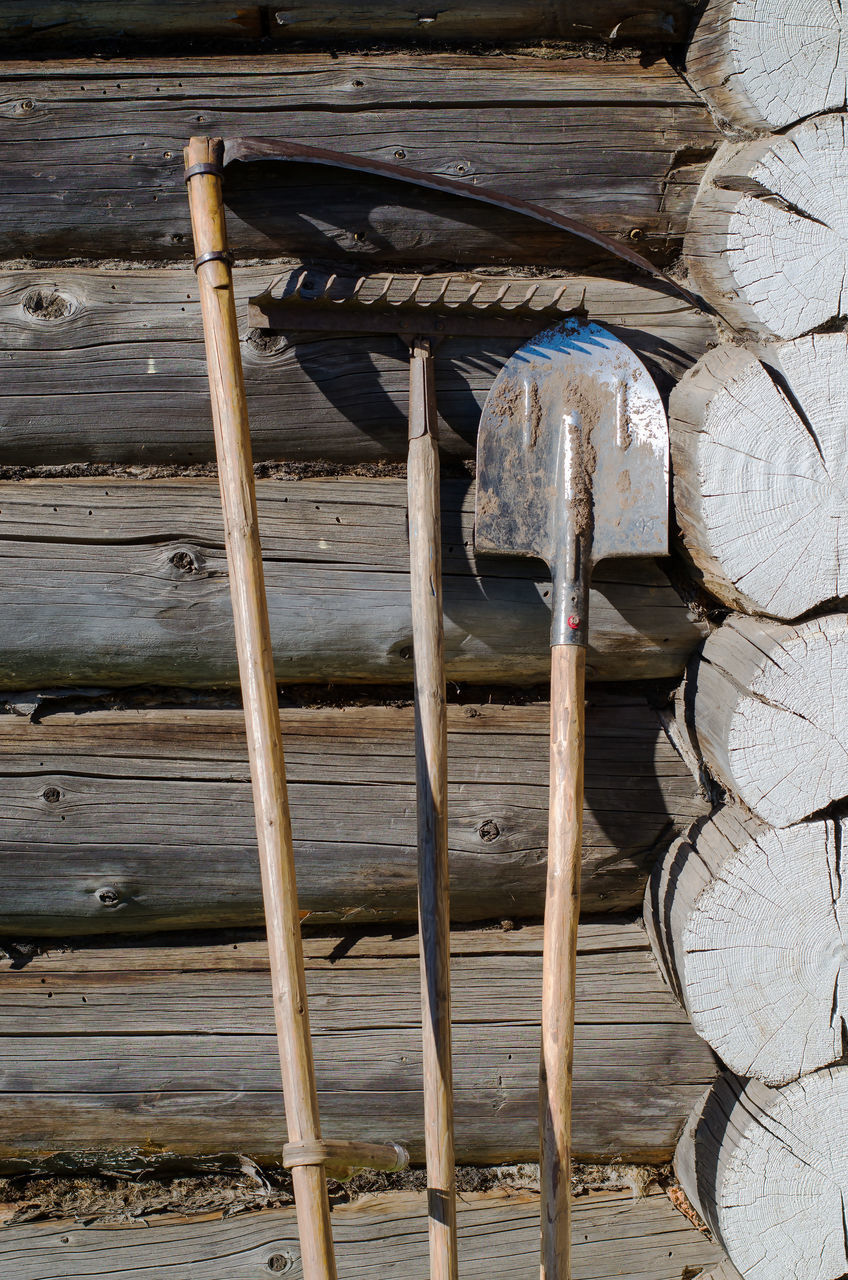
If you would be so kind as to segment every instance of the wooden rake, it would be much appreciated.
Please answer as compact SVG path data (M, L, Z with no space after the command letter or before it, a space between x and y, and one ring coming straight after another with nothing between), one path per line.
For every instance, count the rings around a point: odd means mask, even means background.
M311 1044L290 820L276 686L259 537L250 437L222 195L222 142L212 139L192 138L184 153L206 348L230 585L246 726L266 920L275 1017L288 1133L282 1159L292 1173L304 1280L336 1280L337 1274L330 1222L327 1173L339 1178L359 1166L390 1171L406 1165L407 1153L396 1145L322 1140Z

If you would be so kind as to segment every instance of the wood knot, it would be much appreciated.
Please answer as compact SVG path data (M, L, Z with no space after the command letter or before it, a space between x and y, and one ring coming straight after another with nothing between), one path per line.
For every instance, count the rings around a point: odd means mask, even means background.
M293 1268L294 1260L290 1254L275 1253L268 1258L266 1265L269 1272L277 1274L287 1272Z
M60 319L70 314L74 309L72 300L54 290L40 289L34 289L25 295L22 302L23 310L35 319L46 321Z
M248 348L259 356L270 357L288 349L290 345L289 340L286 335L262 328L249 329L244 342Z
M111 886L104 886L96 891L95 895L98 901L105 907L112 907L117 906L120 902L120 894L118 890Z
M193 574L200 571L201 566L195 556L190 552L186 550L180 550L173 553L170 558L170 563L182 573L189 574Z
M42 799L48 803L56 803L62 798L62 793L56 786L47 786L42 793Z
M492 842L498 839L501 833L498 824L492 820L487 820L481 824L478 830L478 834L481 840L485 842Z

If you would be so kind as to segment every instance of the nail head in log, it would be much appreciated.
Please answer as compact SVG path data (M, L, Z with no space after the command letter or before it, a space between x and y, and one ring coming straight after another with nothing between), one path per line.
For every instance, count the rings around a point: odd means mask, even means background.
M752 350L729 345L712 349L675 387L669 404L676 516L687 548L710 591L731 608L790 620L829 600L846 594L845 568L848 563L848 529L845 478L845 406L848 402L848 336L842 333L816 335Z
M720 151L701 184L687 227L684 251L695 284L715 309L735 326L762 335L792 338L832 320L844 313L844 283L848 270L848 243L845 232L848 215L848 152L845 114L833 114L806 121L779 137L762 138L739 147L728 144Z
M710 0L695 30L686 57L687 80L703 95L716 114L733 125L758 129L780 128L819 112L845 107L848 64L843 36L847 22L841 5L827 0Z
M675 1169L683 1189L745 1280L842 1280L848 1271L848 1235L845 1228L845 1207L848 1202L848 1066L819 1071L779 1090L729 1074L720 1077L691 1115L677 1149Z
M732 1071L778 1086L841 1060L846 1036L846 991L840 977L846 954L843 938L845 902L842 892L843 821L813 821L778 831L745 816L734 806L723 809L676 842L655 869L645 897L645 922L655 955L697 1031Z
M700 660L690 674L686 701L694 710L694 732L701 755L714 777L758 816L775 827L786 827L848 795L848 753L845 748L844 709L848 695L848 620L842 612L792 626L738 615L733 617L708 638Z

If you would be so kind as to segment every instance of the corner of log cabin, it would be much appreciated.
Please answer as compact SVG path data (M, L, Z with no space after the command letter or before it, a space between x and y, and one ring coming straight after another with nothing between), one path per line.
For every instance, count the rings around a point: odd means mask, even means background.
M670 558L605 562L592 580L575 1026L573 1216L574 1280L844 1280L844 1050L842 835L847 786L839 691L844 674L844 252L845 82L841 18L825 0L792 17L789 0L531 0L446 0L437 7L374 4L53 3L43 8L0 0L0 564L0 1272L11 1280L152 1280L175 1267L198 1280L244 1280L303 1267L289 1173L254 817L182 150L192 135L278 137L389 162L530 200L640 253L669 283L567 233L443 193L304 164L232 164L224 184L291 812L318 1100L329 1138L404 1143L414 1168L329 1187L341 1274L425 1280L428 1251L417 911L415 735L406 480L409 353L397 336L356 331L367 306L354 303L353 333L276 334L249 319L249 303L293 271L461 276L469 287L545 285L569 315L603 324L640 356L669 407L676 525ZM453 1046L460 1267L465 1280L539 1275L538 1079L548 807L550 578L540 563L474 554L474 459L480 409L517 340L462 334L436 348L446 671ZM818 1195L812 1205L796 1170L809 1165ZM770 1198L757 1189L771 1167L781 1181Z

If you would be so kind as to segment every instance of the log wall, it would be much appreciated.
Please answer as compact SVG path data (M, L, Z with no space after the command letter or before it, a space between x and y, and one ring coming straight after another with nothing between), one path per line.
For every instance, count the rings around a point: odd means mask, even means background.
M51 4L41 9L0 1L0 80L0 571L5 589L0 631L0 935L7 960L0 969L0 1167L8 1176L166 1179L173 1169L273 1168L285 1137L273 1041L254 844L197 298L181 154L190 133L286 136L499 188L579 218L664 267L678 259L696 191L723 135L702 98L676 70L694 13L683 0L552 0L526 5L450 0L432 12L386 4L309 6ZM414 864L414 787L405 495L407 364L403 344L389 337L290 342L249 325L246 301L294 266L545 278L563 289L563 311L604 323L642 356L665 396L716 339L715 317L614 256L537 225L437 195L299 166L239 165L226 184L278 675L289 768L322 1114L332 1136L403 1139L422 1161ZM666 695L710 627L686 572L669 561L603 566L593 585L575 1119L580 1159L662 1167L625 1174L647 1195L621 1194L609 1172L576 1206L576 1277L679 1280L721 1260L721 1251L666 1197L664 1165L696 1097L716 1078L715 1061L665 987L634 914L654 860L708 808L708 795L667 732ZM438 350L448 675L458 1157L467 1165L535 1160L538 992L546 837L549 583L536 566L473 557L473 468L478 412L511 344L450 338ZM159 1274L176 1263L209 1280L298 1267L291 1214L281 1210L196 1223L174 1212L138 1241L134 1230L16 1222L0 1231L4 1276ZM422 1200L408 1184L334 1210L344 1274L356 1275L365 1253L382 1274L423 1275ZM531 1176L518 1190L469 1193L461 1214L463 1274L534 1276L538 1209Z
M799 9L783 0L709 0L690 43L686 70L727 135L700 185L688 222L683 251L692 279L720 314L721 343L700 359L671 393L671 433L677 515L692 570L730 612L691 665L679 699L679 743L712 783L717 809L658 860L647 892L645 917L657 957L693 1024L724 1062L726 1069L694 1110L678 1146L675 1167L686 1192L730 1257L714 1274L753 1280L839 1280L848 1266L844 1212L848 1173L844 1160L846 1024L840 970L844 953L843 831L848 793L843 705L846 664L842 462L845 452L844 367L845 189L848 155L842 11L816 1Z

